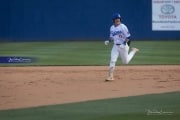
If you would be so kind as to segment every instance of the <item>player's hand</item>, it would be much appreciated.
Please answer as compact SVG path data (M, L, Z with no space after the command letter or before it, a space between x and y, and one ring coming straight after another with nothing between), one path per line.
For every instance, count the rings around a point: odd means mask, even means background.
M107 40L103 43L106 45L110 44L109 43L109 40Z
M127 42L125 41L124 40L123 45L126 45Z

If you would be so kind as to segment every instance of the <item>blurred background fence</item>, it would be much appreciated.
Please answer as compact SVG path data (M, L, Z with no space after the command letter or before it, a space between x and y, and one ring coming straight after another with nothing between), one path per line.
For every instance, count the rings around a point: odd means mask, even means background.
M180 37L180 31L152 31L152 0L137 0L139 1L131 0L0 0L0 41L33 41L68 40L99 40L108 38L109 28L112 24L111 17L114 12L118 12L121 14L123 21L128 27L132 35L132 39L139 40L178 40Z

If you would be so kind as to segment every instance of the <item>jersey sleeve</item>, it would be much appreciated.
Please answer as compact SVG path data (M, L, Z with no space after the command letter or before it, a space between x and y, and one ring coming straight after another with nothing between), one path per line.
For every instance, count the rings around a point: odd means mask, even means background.
M130 33L128 29L124 24L123 27L124 34L126 38L129 37L130 37Z
M112 38L113 37L112 32L113 34L112 29L113 29L111 25L110 30L110 36L108 37Z

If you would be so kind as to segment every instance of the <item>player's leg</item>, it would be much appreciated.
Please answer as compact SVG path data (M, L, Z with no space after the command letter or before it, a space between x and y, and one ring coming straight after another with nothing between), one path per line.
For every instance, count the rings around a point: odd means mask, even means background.
M114 45L111 51L111 58L109 66L109 75L107 79L105 80L108 81L114 80L113 75L115 67L116 62L119 55L118 47L115 45Z
M134 56L136 52L140 51L136 48L132 48L132 49L129 54L129 47L127 44L124 48L120 48L120 56L123 64L128 64Z

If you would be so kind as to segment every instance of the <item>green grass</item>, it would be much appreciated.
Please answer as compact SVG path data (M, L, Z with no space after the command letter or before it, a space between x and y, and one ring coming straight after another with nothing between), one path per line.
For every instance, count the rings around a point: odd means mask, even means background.
M0 113L0 120L179 120L180 116L180 92L171 92L173 93L155 94L138 96L119 98L113 99L101 100L85 102L73 103L69 104L57 105L46 106L31 108L12 110L1 110ZM157 111L168 112L172 112L172 114L152 114L148 115L146 110Z
M14 56L33 57L37 58L37 62L28 64L16 64L17 65L108 65L109 63L110 57L110 53L112 46L113 45L105 46L103 42L104 41L90 41L86 42L81 41L77 42L1 42L0 45L0 56ZM141 50L133 59L130 63L131 64L140 64L138 65L145 64L180 64L180 41L133 41L131 45L136 47L140 49ZM15 65L15 64L0 64L0 66L8 66ZM117 64L121 64L120 58Z

